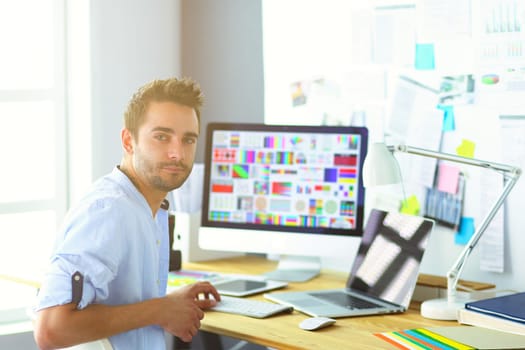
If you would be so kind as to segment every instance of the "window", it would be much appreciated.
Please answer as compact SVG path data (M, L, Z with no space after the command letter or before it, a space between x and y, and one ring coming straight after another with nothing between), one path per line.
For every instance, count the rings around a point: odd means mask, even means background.
M53 244L58 222L63 218L67 204L67 183L65 97L65 49L64 0L19 0L0 2L0 41L3 45L0 60L0 157L2 164L0 179L0 275L35 278L47 259Z

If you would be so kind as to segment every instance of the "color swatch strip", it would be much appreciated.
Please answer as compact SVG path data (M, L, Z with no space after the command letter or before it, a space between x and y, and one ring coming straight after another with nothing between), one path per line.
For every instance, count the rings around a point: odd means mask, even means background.
M456 341L435 333L423 328L416 329L406 330L401 331L376 333L374 335L401 349L408 350L467 350L476 349L468 345L460 343Z

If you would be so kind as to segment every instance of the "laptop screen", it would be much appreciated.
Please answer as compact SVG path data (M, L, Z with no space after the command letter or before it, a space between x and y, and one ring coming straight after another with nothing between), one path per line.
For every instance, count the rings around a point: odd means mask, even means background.
M347 283L347 288L365 293L390 302L408 307L417 279L420 265L433 225L433 221L426 218L393 212L388 212L372 209L369 216L359 249Z

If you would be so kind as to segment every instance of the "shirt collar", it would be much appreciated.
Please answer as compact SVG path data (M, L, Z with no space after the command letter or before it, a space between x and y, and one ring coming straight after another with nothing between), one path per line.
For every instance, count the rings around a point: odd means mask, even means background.
M112 170L112 177L132 195L138 200L146 207L151 210L145 198L141 192L139 192L137 188L124 172L122 171L118 165ZM166 199L164 199L161 204L160 208L167 211L169 208L169 201Z

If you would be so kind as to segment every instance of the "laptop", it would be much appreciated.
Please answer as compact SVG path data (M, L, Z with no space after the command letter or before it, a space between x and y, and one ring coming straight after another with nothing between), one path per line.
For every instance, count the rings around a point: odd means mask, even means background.
M434 225L434 221L421 217L372 209L369 215L365 230L348 278L345 288L326 290L317 290L294 292L275 292L264 294L265 298L278 303L292 306L297 310L312 316L321 316L335 318L392 313L401 313L407 310L417 281L420 265L432 230Z

